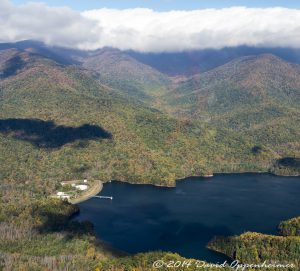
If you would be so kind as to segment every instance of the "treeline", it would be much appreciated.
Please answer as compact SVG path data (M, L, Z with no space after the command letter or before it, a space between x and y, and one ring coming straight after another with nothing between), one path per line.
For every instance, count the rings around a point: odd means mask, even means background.
M279 224L279 228L281 235L286 236L300 236L300 217L296 217L286 221L284 221Z
M300 231L300 217L281 222L279 228L281 236L277 236L251 232L245 233L239 236L227 237L217 237L208 244L209 248L227 255L227 256L245 263L261 263L265 261L272 263L273 262L290 264L294 264L297 271L300 266L300 239L299 235Z
M34 193L26 189L11 189L8 181L1 182L0 199L0 270L94 270L92 268L94 261L98 261L112 257L112 251L95 238L92 224L88 222L80 222L69 219L78 212L78 207L61 200L49 198L39 189Z

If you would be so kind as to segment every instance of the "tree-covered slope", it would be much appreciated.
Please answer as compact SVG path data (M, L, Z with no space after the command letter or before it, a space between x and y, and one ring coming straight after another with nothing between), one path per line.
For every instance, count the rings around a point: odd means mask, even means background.
M222 113L238 109L250 105L257 107L263 103L279 102L281 104L296 107L300 101L299 88L300 90L300 66L286 62L272 55L259 55L239 58L207 72L192 77L186 80L180 81L172 95L168 98L176 105L186 104L194 114L199 113Z
M91 53L90 55L82 59L82 63L83 67L97 72L98 77L101 82L119 90L133 97L145 100L151 101L155 96L159 96L165 92L170 82L169 78L151 67L137 61L133 58L117 49L105 48Z
M59 180L87 177L105 180L116 179L137 182L173 185L176 179L192 175L200 175L216 172L231 172L266 170L271 167L273 155L269 148L259 153L253 153L252 148L258 144L255 140L219 127L214 127L203 123L173 118L134 99L122 96L119 91L100 85L87 71L75 66L63 66L52 61L27 52L20 52L7 61L1 70L5 71L10 70L9 74L3 77L0 82L1 96L0 138L1 142L1 178L8 178L20 180Z
M245 233L239 236L225 237L217 237L208 244L208 247L214 250L225 254L232 258L241 262L250 264L257 263L262 263L265 261L269 263L292 264L297 268L294 269L299 269L300 263L300 256L299 217L290 220L281 222L279 226L281 236L270 235L250 232Z
M252 138L261 144L271 149L282 157L299 157L300 117L300 66L286 62L272 55L261 55L239 58L210 71L192 77L186 80L182 80L176 83L173 91L164 96L168 106L173 114L201 120L211 124L215 127L224 127Z

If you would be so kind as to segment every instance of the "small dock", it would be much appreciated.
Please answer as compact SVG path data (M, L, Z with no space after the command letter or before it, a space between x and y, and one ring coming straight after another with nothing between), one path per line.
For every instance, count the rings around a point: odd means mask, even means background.
M113 200L113 197L111 196L93 196L94 198L107 199Z

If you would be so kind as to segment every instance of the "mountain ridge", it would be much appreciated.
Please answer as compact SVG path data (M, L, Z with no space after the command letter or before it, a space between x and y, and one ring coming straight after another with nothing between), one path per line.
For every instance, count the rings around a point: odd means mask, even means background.
M179 81L174 93L174 95L185 95L208 94L216 91L216 89L223 88L241 89L242 90L253 96L262 96L260 97L271 96L276 92L281 92L281 96L285 94L288 95L294 94L294 98L299 99L300 79L300 65L292 64L282 60L279 58L270 54L264 54L257 56L250 56L239 58L214 69Z
M110 170L106 178L136 180L144 183L146 178L167 183L184 176L226 171L269 171L274 165L274 159L298 156L299 116L298 104L299 86L299 67L268 54L238 58L213 70L175 81L145 65L137 62L119 50L107 48L86 54L81 62L88 60L94 65L63 64L26 48L26 50L5 49L0 51L0 59L2 75L0 82L2 115L2 119L15 118L50 120L59 125L74 127L87 124L98 125L113 135L113 140L107 148L96 142L88 143L98 145L95 149L112 152L111 161L120 160L117 150L127 159L121 159L119 172ZM91 156L86 163L90 169L82 174L95 174L96 159L106 159L88 148ZM252 149L258 146L263 151L254 154ZM135 161L136 166L129 166L127 161ZM107 75L105 82L101 79L101 73ZM135 88L129 90L126 81ZM65 168L66 173L71 170L67 164ZM131 147L125 146L128 139ZM183 167L177 168L178 163ZM68 145L62 148L73 147ZM145 84L148 79L149 85Z
M63 65L31 53L21 51L20 55L28 57L25 67L19 69L8 77L0 80L0 91L1 95L0 104L2 109L0 117L4 124L7 119L23 120L24 125L32 123L31 119L37 119L41 121L53 121L57 127L65 126L75 129L85 125L96 125L113 136L102 140L78 140L48 151L30 145L30 137L36 134L30 134L22 136L17 136L19 132L24 133L30 128L21 131L17 130L13 134L0 133L1 143L2 162L1 174L6 178L17 178L15 174L34 180L41 178L47 179L94 178L105 180L112 179L125 180L133 182L174 185L175 180L188 175L203 175L213 172L219 172L231 169L233 171L258 170L266 170L273 165L270 157L274 157L270 150L266 149L258 156L252 153L252 149L258 142L252 137L234 132L220 126L214 126L200 121L176 118L136 98L126 95L122 91L103 85L87 70L75 65ZM39 131L38 136L43 138L46 131ZM248 165L242 161L241 157L248 161ZM8 167L4 161L11 161ZM59 128L55 133L59 132L63 128ZM65 130L62 135L69 131ZM17 167L18 171L12 170Z
M105 49L97 50L82 60L82 66L87 69L92 70L97 73L100 81L114 88L124 90L129 96L137 96L141 99L150 100L153 96L158 95L169 85L169 78L151 67L137 61L120 50L111 48L103 48Z

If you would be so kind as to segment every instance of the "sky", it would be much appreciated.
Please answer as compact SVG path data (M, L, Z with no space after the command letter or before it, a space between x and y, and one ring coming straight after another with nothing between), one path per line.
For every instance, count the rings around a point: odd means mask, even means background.
M80 11L103 8L103 7L110 8L118 9L135 8L139 7L148 8L158 11L181 10L191 10L207 8L220 8L236 6L257 7L271 7L278 6L290 8L300 8L300 0L84 0L45 0L41 2L46 3L51 6L67 6ZM24 4L30 2L26 0L14 0L13 3L18 4ZM40 2L37 0L31 0L31 2Z
M88 0L84 1L74 0L46 0L42 2L36 1L12 0L0 0L0 42L14 42L28 39L41 41L49 45L53 45L86 50L93 50L107 46L126 50L130 49L143 52L173 52L211 48L217 49L244 45L260 47L285 47L300 48L300 8L295 4L300 1L275 1L269 0L259 1L253 0L249 1L235 0L222 1L212 0L208 1L194 0L145 0L141 1L133 0Z

